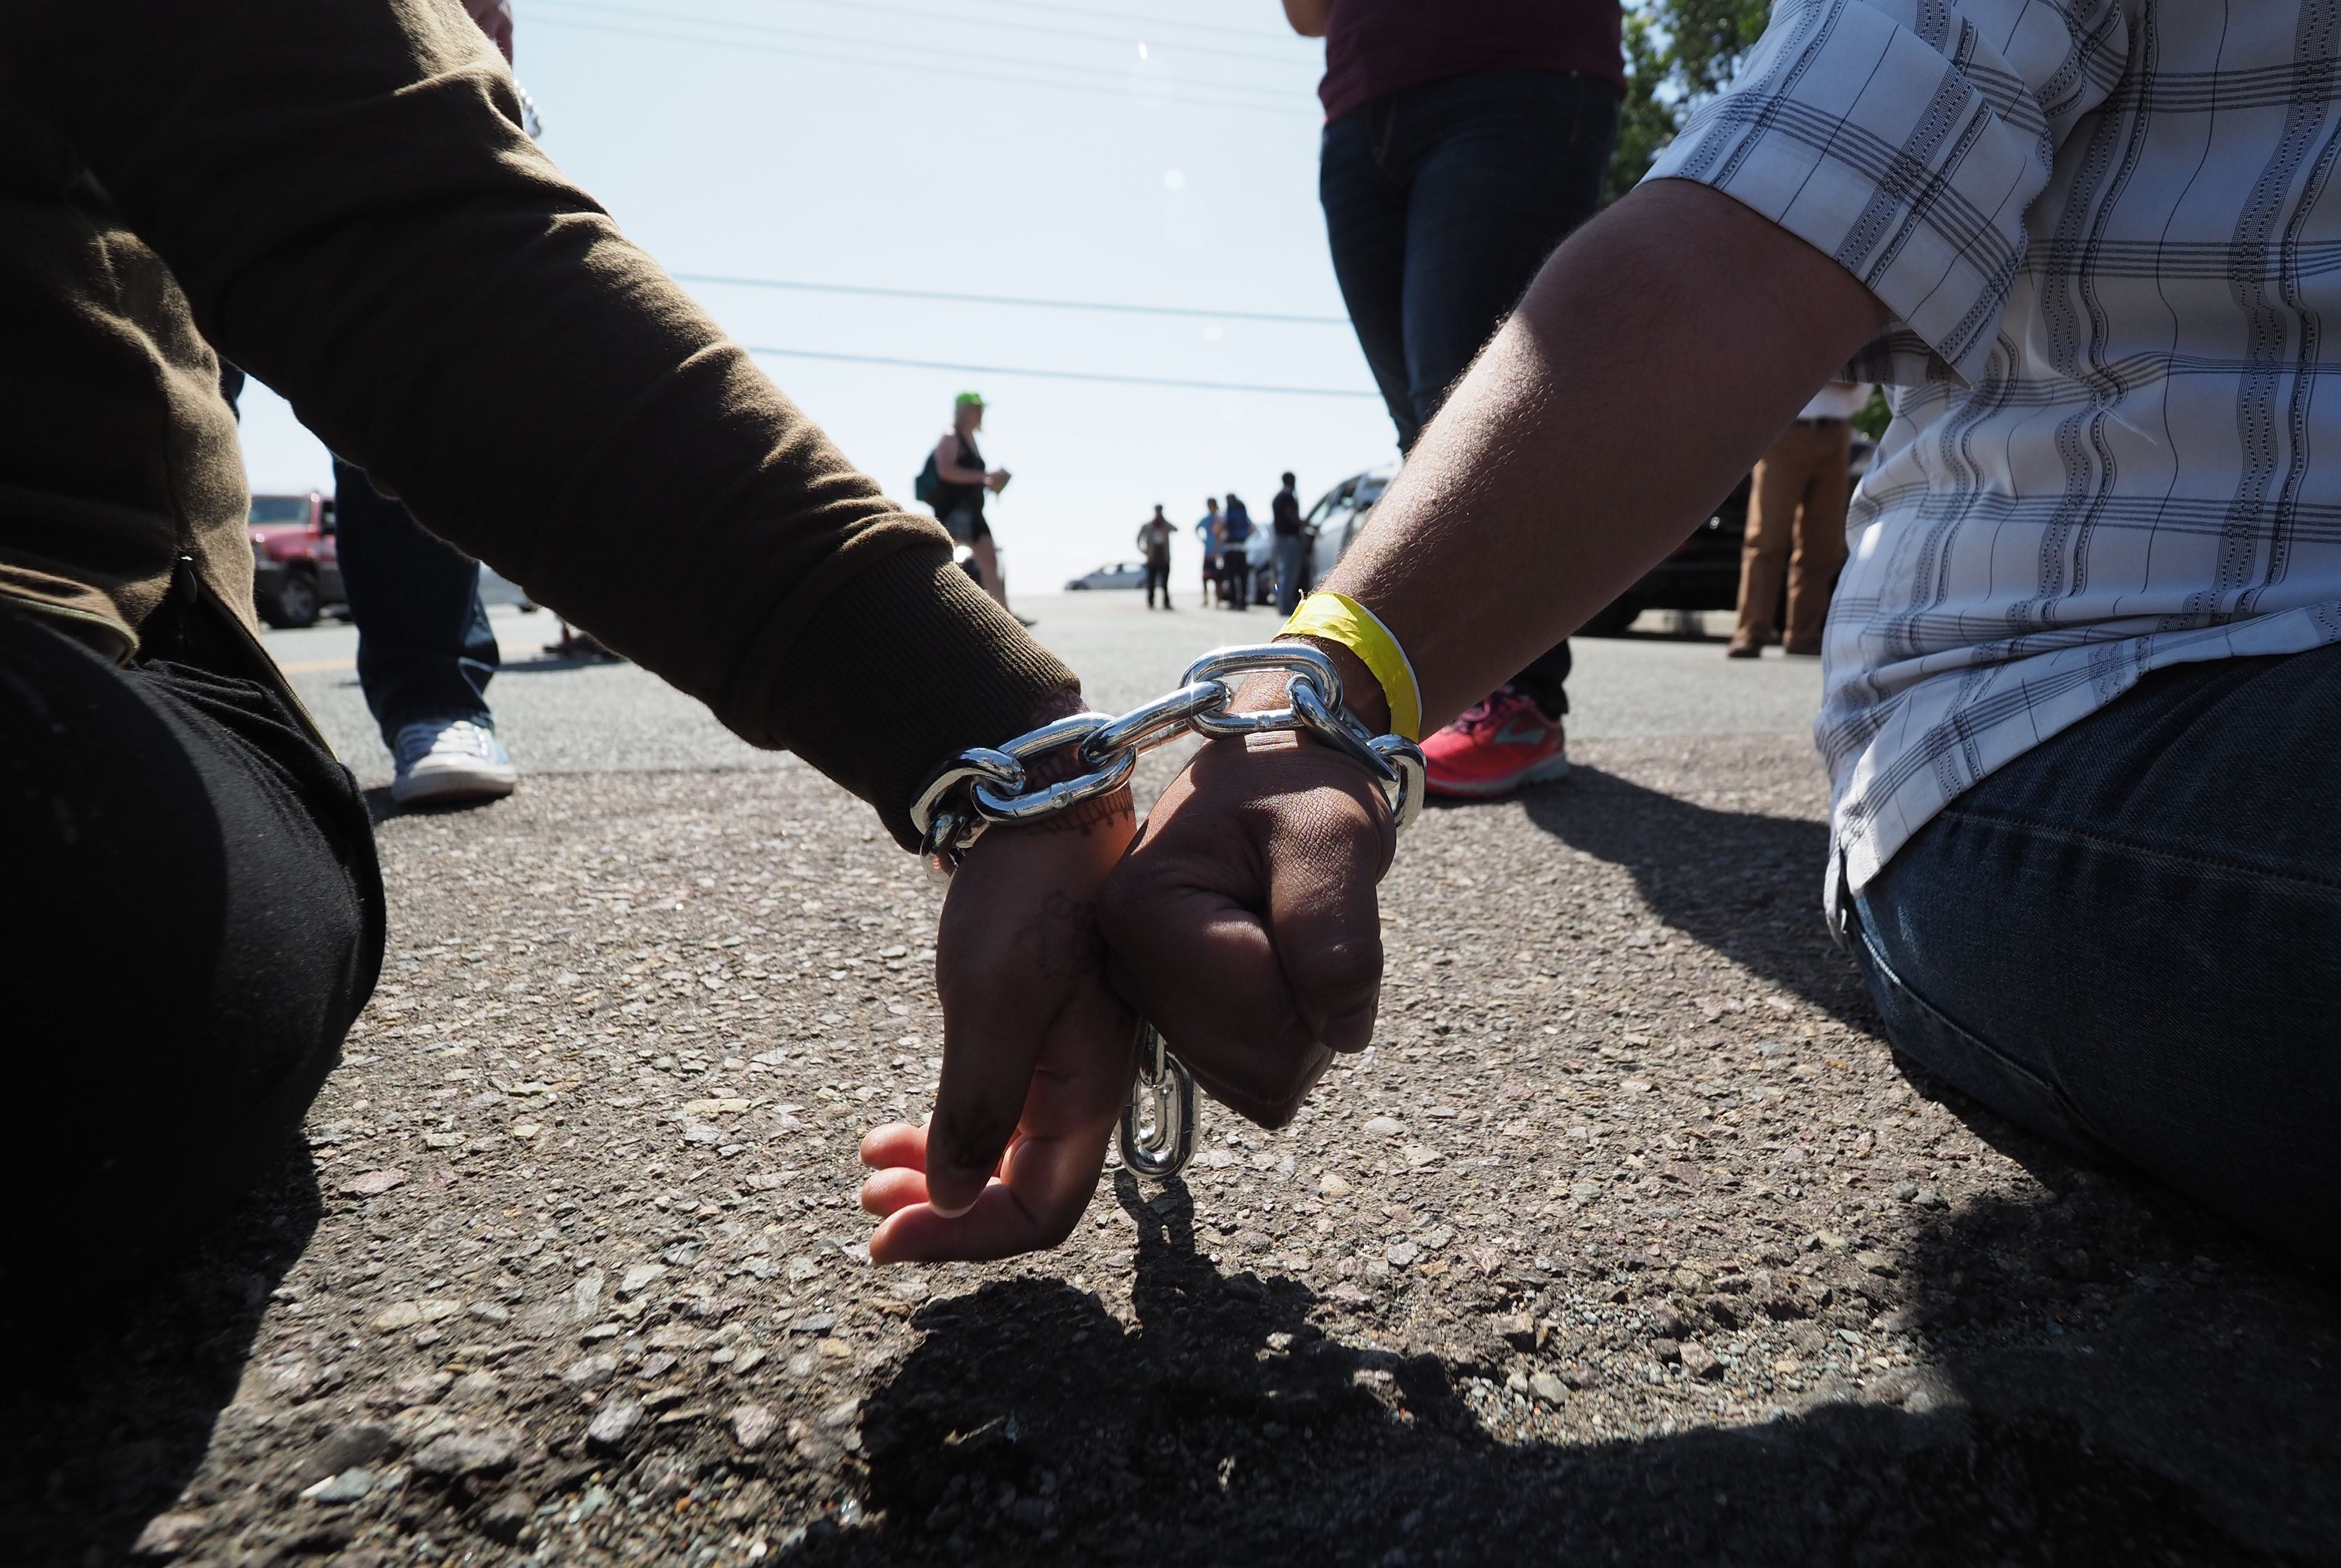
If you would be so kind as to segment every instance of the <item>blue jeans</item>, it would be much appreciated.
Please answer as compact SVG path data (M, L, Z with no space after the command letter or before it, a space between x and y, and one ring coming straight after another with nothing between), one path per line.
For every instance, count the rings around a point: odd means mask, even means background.
M2333 1257L2341 1240L2341 1167L2333 1157L2341 1104L2341 647L2295 655L2185 665L2148 674L2133 691L1968 789L1908 842L1854 903L1854 950L1895 1047L1931 1071L2038 1135L2134 1166L2239 1224L2309 1255Z
M1273 543L1279 611L1287 618L1292 614L1306 586L1304 581L1308 561L1309 543L1305 535L1278 535Z
M1519 302L1548 255L1598 207L1602 178L1617 135L1619 104L1615 87L1601 79L1557 71L1489 71L1433 82L1370 101L1326 125L1320 151L1320 192L1336 274L1356 332L1395 425L1401 451L1410 451L1473 358ZM1566 641L1530 665L1515 681L1551 713L1563 712L1570 657Z
M403 503L379 494L361 470L335 460L337 549L352 617L359 630L357 672L370 711L393 752L398 730L415 722L493 721L483 693L501 662L499 650L479 595L479 564L423 530Z

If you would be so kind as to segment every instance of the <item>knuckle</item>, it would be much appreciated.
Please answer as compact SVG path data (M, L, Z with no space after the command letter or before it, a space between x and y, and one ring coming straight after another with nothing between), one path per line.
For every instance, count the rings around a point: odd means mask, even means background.
M1298 944L1283 956L1287 978L1301 994L1314 996L1337 995L1363 990L1378 985L1383 972L1384 956L1379 935L1358 937L1342 936L1329 939Z
M939 1107L929 1129L930 1161L960 1170L991 1167L1015 1131L1016 1115L988 1106ZM931 1159L935 1153L941 1156L939 1162Z

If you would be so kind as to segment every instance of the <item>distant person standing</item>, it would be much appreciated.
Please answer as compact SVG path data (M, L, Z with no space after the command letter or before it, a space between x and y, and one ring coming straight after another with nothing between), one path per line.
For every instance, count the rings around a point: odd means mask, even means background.
M1201 601L1208 609L1221 588L1220 551L1222 520L1220 500L1208 497L1206 515L1194 525L1202 552Z
M1281 475L1282 487L1272 501L1273 562L1280 614L1290 617L1306 589L1304 580L1308 561L1308 543L1297 492L1297 479L1289 471Z
M1763 647L1778 637L1789 655L1818 656L1829 600L1847 559L1846 524L1851 483L1849 471L1851 419L1868 401L1871 389L1867 383L1830 382L1813 398L1753 470L1744 544L1736 628L1726 655L1737 659L1759 657ZM1774 626L1785 574L1787 595L1786 632Z
M1006 469L987 469L974 438L982 424L986 404L978 393L964 391L955 398L952 428L940 440L929 461L930 474L921 475L921 499L928 501L952 540L971 549L980 585L1005 609L1008 604L992 535L983 512L986 495L1002 492L1011 476Z
M1328 40L1320 187L1336 274L1357 333L1406 452L1554 248L1594 212L1616 135L1624 82L1619 0L1282 0L1295 31ZM1571 655L1565 640L1424 744L1430 791L1449 796L1489 797L1568 770L1562 720Z
M1170 546L1174 527L1168 520L1162 506L1158 503L1151 518L1142 524L1137 533L1135 542L1144 564L1147 607L1153 610L1158 586L1161 591L1162 610L1172 610L1170 584Z
M1246 507L1238 495L1228 493L1220 530L1220 562L1221 602L1241 611L1249 609L1251 597L1251 572L1249 551L1254 528Z

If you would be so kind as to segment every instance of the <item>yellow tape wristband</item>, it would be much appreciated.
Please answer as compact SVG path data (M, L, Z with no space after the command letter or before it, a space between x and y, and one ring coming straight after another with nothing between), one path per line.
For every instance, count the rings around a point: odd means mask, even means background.
M1421 707L1419 685L1406 653L1389 629L1373 612L1346 596L1320 590L1304 600L1280 632L1279 637L1313 637L1341 645L1355 653L1380 682L1390 710L1391 731L1410 741L1420 741Z

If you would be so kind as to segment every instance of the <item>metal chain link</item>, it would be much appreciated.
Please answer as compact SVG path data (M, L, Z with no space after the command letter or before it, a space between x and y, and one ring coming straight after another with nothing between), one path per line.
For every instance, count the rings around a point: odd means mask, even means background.
M910 811L926 858L947 875L989 825L1029 822L1110 793L1128 783L1140 755L1192 732L1214 739L1280 731L1310 734L1360 762L1389 790L1395 826L1402 831L1419 813L1424 795L1424 759L1418 745L1392 733L1374 737L1344 706L1340 671L1328 656L1305 643L1281 642L1219 649L1190 665L1180 688L1117 717L1093 712L1070 716L995 747L965 750L922 790ZM1122 1163L1136 1174L1159 1180L1175 1176L1191 1158L1199 1121L1197 1088L1191 1071L1166 1048L1159 1030L1142 1017L1138 1026L1139 1070L1120 1127ZM1285 675L1285 707L1263 711L1233 712L1236 679L1259 672ZM1069 745L1074 747L1081 773L1054 783L1034 785L1024 764Z
M1419 746L1395 735L1374 736L1344 707L1340 672L1327 655L1304 643L1280 642L1217 650L1193 663L1178 690L1116 717L1091 711L1060 719L994 748L971 748L934 778L911 806L911 819L922 836L921 852L947 873L984 829L994 823L1021 823L1071 808L1126 785L1140 755L1190 733L1219 739L1274 732L1310 733L1360 763L1391 791L1392 814L1400 829L1410 824L1422 804L1424 763ZM1256 672L1285 675L1285 707L1255 712L1232 711L1236 680ZM1071 745L1083 772L1053 784L1032 785L1024 763Z

